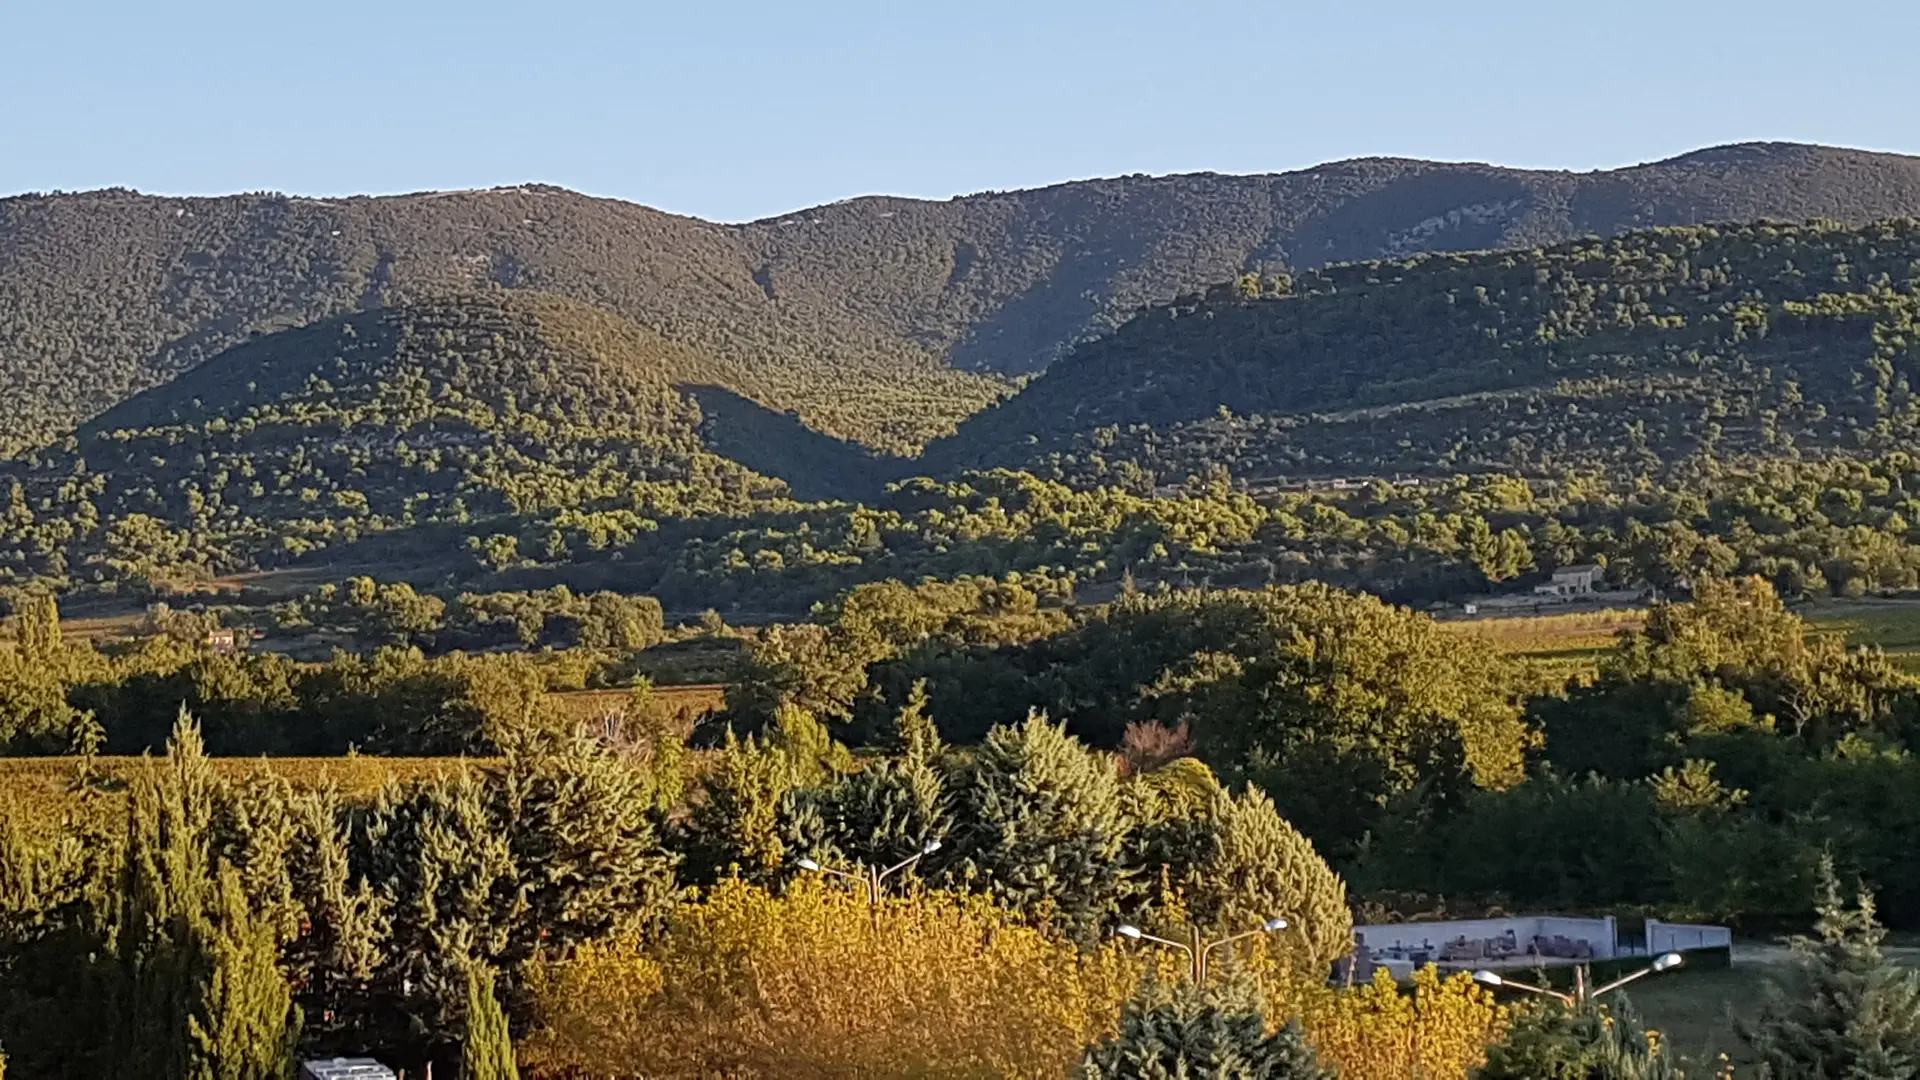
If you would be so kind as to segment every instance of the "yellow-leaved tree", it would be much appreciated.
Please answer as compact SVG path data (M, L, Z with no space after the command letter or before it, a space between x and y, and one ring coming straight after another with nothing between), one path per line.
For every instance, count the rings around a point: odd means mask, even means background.
M719 884L704 901L683 906L654 944L587 946L571 960L540 968L529 978L542 1028L523 1047L524 1062L537 1075L570 1072L599 1077L915 1077L1057 1079L1116 1024L1120 1007L1160 957L1109 944L1083 950L1056 934L1038 930L984 896L939 892L885 900L871 909L863 896L807 879L780 895L734 879Z
M1411 992L1403 991L1383 968L1377 971L1373 983L1339 991L1318 986L1302 992L1295 1008L1323 1062L1337 1067L1340 1080L1464 1080L1486 1060L1486 1048L1505 1037L1508 1012L1464 972L1445 979L1430 965L1415 972Z

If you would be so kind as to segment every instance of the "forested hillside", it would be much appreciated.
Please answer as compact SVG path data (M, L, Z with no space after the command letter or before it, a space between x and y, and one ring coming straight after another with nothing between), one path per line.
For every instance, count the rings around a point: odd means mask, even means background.
M1254 278L1149 313L1075 355L914 463L939 475L881 486L888 463L753 403L771 392L754 368L708 357L595 308L525 289L377 309L259 338L106 413L67 440L0 465L0 584L150 593L216 575L304 564L351 567L488 589L568 588L654 594L673 609L795 614L863 582L1027 574L1062 592L1121 581L1245 586L1319 579L1409 602L1453 599L1573 562L1604 561L1616 585L1680 583L1700 573L1761 573L1790 595L1906 587L1920 581L1914 318L1920 226L1908 220L1866 227L1754 226L1660 230L1534 252L1427 257ZM1312 487L1323 475L1373 481Z
M1907 157L1769 143L1720 148L1636 168L1579 175L1388 159L1349 161L1282 175L1130 177L936 201L863 197L746 225L719 225L543 186L331 201L262 194L180 200L113 191L0 199L0 391L16 410L0 449L19 448L172 377L252 335L403 301L492 286L547 290L607 309L751 375L758 404L797 413L814 430L901 452L942 434L1004 390L999 381L958 371L1030 373L1139 308L1234 276L1409 253L1539 245L1655 224L1824 217L1855 224L1920 211L1920 164Z
M1243 279L1141 314L1116 333L1077 350L1012 399L969 420L956 436L931 448L923 466L936 470L993 464L1033 467L1084 482L1182 480L1222 468L1243 479L1503 470L1547 478L1575 470L1654 473L1696 457L1715 460L1906 449L1920 430L1920 408L1912 387L1920 346L1913 319L1920 306L1920 223L1904 218L1867 227L1754 225L1653 230L1529 251L1423 256Z
M56 447L32 452L1 473L12 496L7 531L18 546L1 559L15 573L60 577L89 565L115 578L150 582L195 577L210 568L250 566L432 521L458 523L605 501L675 513L746 507L783 497L786 487L705 449L699 406L674 387L725 375L705 359L604 313L549 295L525 292L404 305L330 320L244 345L105 414Z

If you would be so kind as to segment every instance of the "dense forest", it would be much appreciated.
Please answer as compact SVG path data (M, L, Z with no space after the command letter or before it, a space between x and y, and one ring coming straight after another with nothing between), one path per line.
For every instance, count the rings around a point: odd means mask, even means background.
M814 430L898 452L936 438L1005 389L999 376L1033 372L1148 305L1248 272L1299 271L1330 262L1561 242L1642 227L1732 220L1829 218L1852 224L1920 212L1920 170L1910 158L1813 146L1757 144L1712 149L1641 167L1582 174L1371 158L1278 175L1127 177L929 202L892 198L855 199L748 224L720 225L546 187L324 200L262 194L181 200L114 191L0 199L0 394L22 411L0 438L0 451L71 426L250 337L355 311L488 287L544 289L602 308L753 375L766 407L797 412Z

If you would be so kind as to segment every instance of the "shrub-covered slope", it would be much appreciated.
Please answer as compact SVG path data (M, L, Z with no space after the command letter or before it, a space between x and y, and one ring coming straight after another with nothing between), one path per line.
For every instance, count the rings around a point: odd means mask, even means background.
M1715 457L1903 449L1920 430L1920 408L1912 387L1920 346L1913 318L1920 305L1920 222L1904 219L1864 227L1755 225L1664 229L1527 251L1422 256L1255 278L1144 312L1117 332L1078 349L1013 398L969 420L954 437L930 448L925 466L941 470L990 464L1035 464L1109 482L1142 469L1176 481L1219 464L1243 478L1505 469L1540 475L1571 469L1660 466L1698 454Z
M260 332L296 326L353 311L490 285L551 291L606 309L753 374L764 405L796 412L814 430L899 451L941 434L1001 391L999 382L960 371L1030 373L1139 308L1241 273L1406 254L1548 244L1651 225L1737 220L1830 218L1851 223L1920 212L1920 162L1900 156L1786 144L1724 147L1635 168L1580 174L1387 159L1348 161L1280 175L1127 177L936 201L863 197L744 225L720 225L546 187L324 200L260 194L200 199L159 198L118 191L0 199L0 389L20 420L0 441L13 446L96 413Z

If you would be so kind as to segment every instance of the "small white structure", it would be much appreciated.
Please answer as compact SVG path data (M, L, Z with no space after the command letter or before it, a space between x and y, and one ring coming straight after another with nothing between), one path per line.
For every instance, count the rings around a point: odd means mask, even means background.
M1594 595L1597 585L1604 581L1604 570L1597 565L1583 564L1555 569L1549 584L1535 586L1533 592L1537 595L1567 599Z
M367 1058L337 1058L302 1062L300 1080L395 1080L394 1072L373 1059Z

